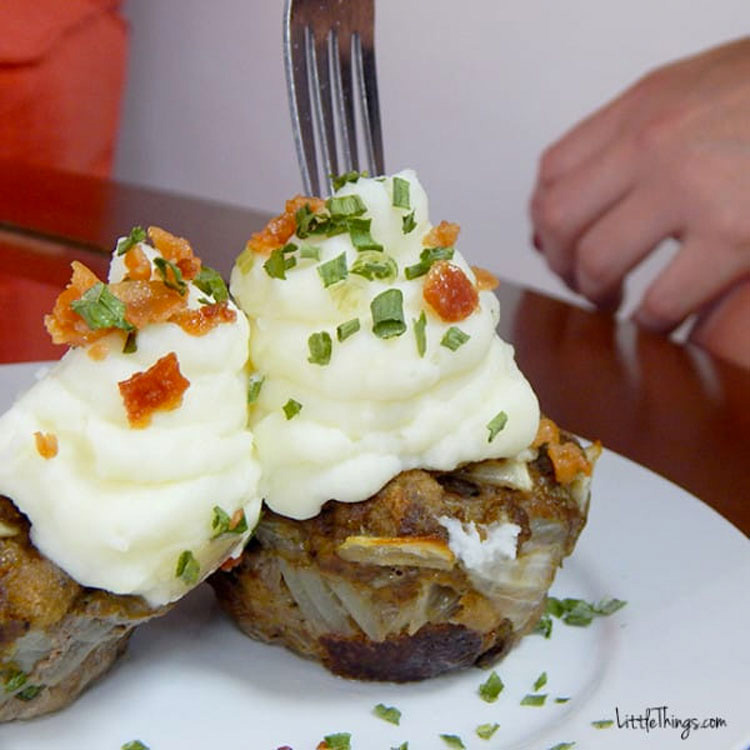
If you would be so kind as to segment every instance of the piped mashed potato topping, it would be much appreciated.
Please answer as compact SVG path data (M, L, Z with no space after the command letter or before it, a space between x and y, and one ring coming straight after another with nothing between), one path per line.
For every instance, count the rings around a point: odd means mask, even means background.
M148 232L157 249L145 243L145 232L121 240L113 256L108 283L99 282L85 266L76 265L73 281L45 322L54 339L74 347L0 418L0 488L29 519L34 546L81 584L121 594L142 595L154 607L177 599L230 557L238 555L256 523L261 502L257 489L260 472L246 418L249 331L247 320L226 297L226 289L216 273L202 266L186 242L154 227Z
M368 498L399 472L412 468L451 470L466 462L514 456L532 443L540 420L536 396L514 362L512 347L498 338L499 302L487 285L487 273L474 272L454 246L459 227L443 223L434 228L429 221L427 196L413 171L404 171L392 177L371 179L354 175L328 200L297 198L261 233L253 237L232 271L230 291L250 319L255 384L250 420L263 470L261 493L274 511L300 520L316 515L327 499L354 502Z

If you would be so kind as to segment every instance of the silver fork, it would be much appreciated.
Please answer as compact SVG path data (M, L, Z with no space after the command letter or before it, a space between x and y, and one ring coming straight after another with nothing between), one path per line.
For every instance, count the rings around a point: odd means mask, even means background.
M284 54L287 84L295 144L304 188L307 195L322 195L321 185L331 192L331 177L360 168L354 101L354 81L360 105L360 123L364 132L364 154L370 176L384 174L383 147L377 88L374 43L374 0L286 0L284 31ZM316 134L323 171L321 183Z

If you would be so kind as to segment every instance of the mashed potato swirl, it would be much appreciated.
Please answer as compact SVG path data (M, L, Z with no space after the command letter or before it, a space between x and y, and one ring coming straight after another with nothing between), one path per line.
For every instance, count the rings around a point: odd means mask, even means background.
M354 503L369 497L399 472L415 467L448 471L466 462L516 455L533 441L540 417L536 396L514 362L512 347L496 336L500 305L492 291L479 291L476 309L458 322L445 321L423 298L426 275L414 271L424 259L424 239L430 229L427 197L414 172L408 170L389 178L360 178L341 187L336 194L329 211L352 211L357 221L332 236L303 232L299 228L288 244L270 255L246 250L233 268L230 289L251 322L252 359L260 388L249 415L263 471L260 488L266 502L275 511L298 520L314 516L328 499ZM399 333L385 337L377 331L378 315L372 302L386 293L401 306L403 324ZM454 247L450 261L476 286L475 274ZM368 262L390 267L391 273L368 272L357 274Z

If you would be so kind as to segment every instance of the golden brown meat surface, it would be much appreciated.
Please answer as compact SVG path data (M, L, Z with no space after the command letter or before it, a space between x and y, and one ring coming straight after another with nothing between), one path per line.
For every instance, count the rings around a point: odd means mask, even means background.
M317 517L300 522L266 511L238 566L214 575L211 582L223 607L250 637L284 646L323 663L331 671L344 677L402 682L427 678L451 669L496 661L535 625L543 611L547 591L563 558L571 553L587 517L590 477L582 472L564 485L556 479L556 469L544 444L530 452L526 461L485 461L445 473L411 470L398 475L373 497L360 503L328 502ZM510 523L519 527L514 557L497 556L489 569L473 564L454 552L446 519L455 519L464 531L477 534L483 544L495 530ZM571 437L563 434L562 443L570 442L591 465L598 454L598 445L583 451Z

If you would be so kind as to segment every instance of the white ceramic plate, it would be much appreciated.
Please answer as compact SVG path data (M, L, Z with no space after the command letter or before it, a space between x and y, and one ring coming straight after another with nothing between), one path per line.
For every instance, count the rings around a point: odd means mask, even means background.
M545 750L563 742L575 742L575 750L655 749L746 750L750 744L750 546L743 534L694 497L660 477L606 450L597 468L589 523L573 556L559 573L551 593L594 601L614 596L628 601L627 607L582 629L555 622L550 640L531 635L495 669L506 686L494 704L483 702L476 690L489 674L476 668L414 685L363 684L340 679L282 649L249 641L218 611L208 587L198 589L167 616L138 629L125 658L101 681L58 715L0 726L0 750L119 750L128 740L139 739L152 750L213 748L313 750L326 734L350 732L352 750L388 750L407 742L410 750L438 750L447 746L439 734L459 735L468 750ZM0 366L0 411L6 410L14 394L31 382L37 365ZM519 705L541 673L547 672L546 703L540 708ZM372 708L380 702L403 712L399 727L373 716ZM487 722L501 725L490 741L478 738L474 728ZM686 740L680 737L689 721L708 725L690 729ZM600 730L591 723L611 719L614 725ZM568 703L555 703L556 697L570 697Z

